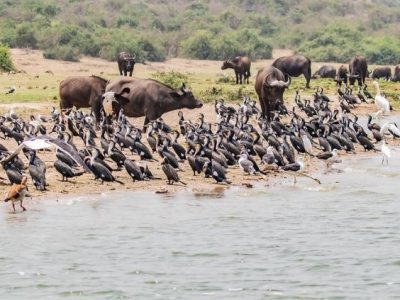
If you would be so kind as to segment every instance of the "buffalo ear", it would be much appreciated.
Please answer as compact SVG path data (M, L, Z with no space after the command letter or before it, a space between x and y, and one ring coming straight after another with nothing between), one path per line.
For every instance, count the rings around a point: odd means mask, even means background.
M120 96L126 93L127 94L131 93L130 92L130 88L127 87L123 88L123 89L119 94L115 94Z

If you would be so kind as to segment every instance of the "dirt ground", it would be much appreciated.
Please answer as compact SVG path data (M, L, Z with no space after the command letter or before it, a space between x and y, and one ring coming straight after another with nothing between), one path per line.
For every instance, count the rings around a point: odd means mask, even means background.
M124 182L124 186L118 183L105 183L95 182L92 175L86 174L66 182L61 182L61 175L52 167L55 160L55 150L47 152L41 152L37 155L46 162L47 170L46 177L49 185L46 192L35 191L29 177L30 193L34 199L65 197L71 195L98 194L112 191L135 190L145 190L164 193L171 193L184 190L202 194L208 194L219 193L230 186L216 185L212 178L207 179L202 175L194 176L186 161L182 166L183 172L179 172L180 177L188 185L176 184L172 186L167 185L159 162L141 162L141 164L147 164L154 175L160 179L149 181L133 182L125 170L114 172L115 177ZM108 62L100 59L88 58L82 58L81 63L74 63L44 60L40 51L36 51L21 49L13 49L12 53L14 61L18 69L25 71L28 77L34 74L49 74L49 70L54 76L85 75L97 74L117 77L116 70L116 63ZM289 182L293 182L293 175L273 171L269 175L245 176L238 166L229 167L227 176L234 186L239 186L246 188L256 185L267 186ZM154 63L146 65L138 64L135 69L139 77L144 77L151 72L163 70L183 70L187 72L210 68L218 70L221 63L208 61L193 61L181 59L174 59L163 63ZM31 115L49 115L52 102L13 103L7 104L1 103L0 97L0 115L8 112L11 108L26 119ZM206 122L215 123L214 105L208 104L201 109L193 110L182 110L186 119L196 123L200 112L204 113ZM326 170L325 163L314 158L306 164L305 173L317 176L317 174ZM177 111L164 114L163 119L173 127L177 127ZM375 111L374 105L363 104L353 112L363 115ZM0 140L2 144L12 151L18 146L14 140ZM129 120L140 128L143 123L143 117ZM357 148L357 157L368 155L372 156L381 155L373 153L364 154L363 150ZM0 195L4 194L10 187L0 182ZM342 160L354 159L354 156L340 153ZM79 148L83 145L81 139L75 138L74 142ZM128 158L139 159L136 155L125 152ZM5 172L1 168L0 176L6 178ZM53 124L47 124L47 129L51 128ZM155 153L155 158L160 160L159 156ZM20 155L26 163L26 158ZM257 62L261 64L267 62Z

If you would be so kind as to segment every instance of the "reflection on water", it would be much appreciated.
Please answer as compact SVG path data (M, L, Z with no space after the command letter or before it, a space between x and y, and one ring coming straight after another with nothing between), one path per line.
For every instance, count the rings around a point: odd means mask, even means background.
M390 299L398 297L400 289L400 256L398 252L400 241L400 209L398 188L400 173L399 153L395 151L389 166L380 166L380 155L340 165L345 171L318 176L324 184L318 185L306 178L298 178L298 183L272 187L260 185L253 189L246 189L242 187L220 188L206 192L200 190L193 194L161 195L150 193L117 193L89 198L81 197L56 201L29 202L28 212L12 215L9 205L2 204L0 208L0 299L267 299L326 298Z

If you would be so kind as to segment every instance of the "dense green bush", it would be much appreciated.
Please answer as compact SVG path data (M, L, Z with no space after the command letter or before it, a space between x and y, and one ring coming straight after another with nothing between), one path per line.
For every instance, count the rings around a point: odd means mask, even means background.
M350 60L355 55L359 53L362 46L362 36L359 31L350 26L348 26L341 24L332 23L332 24L321 30L316 31L310 38L310 39L302 44L297 50L297 52L307 55L313 60L322 61L331 61L344 62Z
M209 59L213 56L212 41L212 36L210 32L203 30L201 30L192 35L190 38L183 42L182 47L184 55L191 58L205 59Z
M79 61L79 50L70 46L56 46L51 48L44 51L43 54L44 58L49 59L55 59L68 61L72 61L76 62Z
M247 55L254 59L262 58L266 59L272 57L272 46L266 39L262 38L254 31L246 29L245 30L241 30L234 33L228 33L221 35L213 35L209 32L204 30L196 32L192 37L186 40L183 44L183 55L190 58L222 60L234 57L238 55Z
M12 61L10 52L8 48L2 45L0 45L0 71L11 71L15 69L13 64Z
M393 38L387 37L388 38L374 39L369 38L365 42L364 49L365 49L364 53L370 63L377 64L396 64L400 63L400 41Z
M171 72L159 72L152 74L152 78L153 78L173 88L177 89L181 87L183 82L189 89L191 87L189 86L188 85L188 76L182 73L174 71L169 71Z
M323 30L317 31L312 35L311 39L298 48L297 52L307 55L313 60L320 61L326 61L347 62L354 56L358 54L363 54L367 58L369 63L374 64L398 64L400 61L400 40L390 37L382 38L370 37L366 38L359 30L350 26L336 24L332 24Z
M30 47L44 50L47 57L75 59L80 55L100 56L110 60L115 60L119 52L126 51L137 54L138 61L154 61L163 60L168 56L183 56L199 59L223 59L242 54L247 55L254 59L271 57L272 45L276 48L290 48L306 54L315 60L346 61L356 53L365 54L374 62L388 62L395 63L397 56L394 49L399 46L400 38L397 27L400 17L400 0L370 1L367 6L364 1L330 0L260 0L184 1L172 0L168 1L114 0L97 0L94 6L89 1L69 0L35 0L17 1L0 1L0 43L10 47ZM390 36L392 44L382 41L382 36Z

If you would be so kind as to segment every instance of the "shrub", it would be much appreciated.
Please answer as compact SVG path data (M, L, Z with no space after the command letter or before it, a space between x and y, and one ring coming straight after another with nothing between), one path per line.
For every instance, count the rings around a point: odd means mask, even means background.
M176 89L180 88L183 82L188 88L188 76L182 73L174 71L169 71L171 72L159 72L152 74L152 77L157 80L163 83Z
M0 70L3 71L10 71L15 70L15 68L12 62L11 55L9 50L6 46L0 45Z
M209 59L212 54L213 50L211 44L212 43L211 38L212 40L211 34L207 31L202 30L197 32L191 37L183 42L182 46L184 55L190 58Z
M36 48L37 46L37 41L34 30L30 24L23 24L19 26L18 25L16 33L15 46L20 47L27 47Z
M350 26L340 24L332 23L324 29L314 32L309 40L303 43L296 51L309 56L312 60L323 61L335 61L342 62L347 61L352 57L358 53L360 53L360 49L362 49L362 36L359 31Z
M43 53L44 58L49 59L55 59L75 62L79 61L79 55L80 51L77 49L70 46L64 45L66 46L56 46L45 51Z
M395 40L397 39L386 37L388 38L382 38L376 39L370 38L366 40L365 45L365 55L370 63L375 64L398 64L400 61L400 51L399 53L400 45L400 40Z

